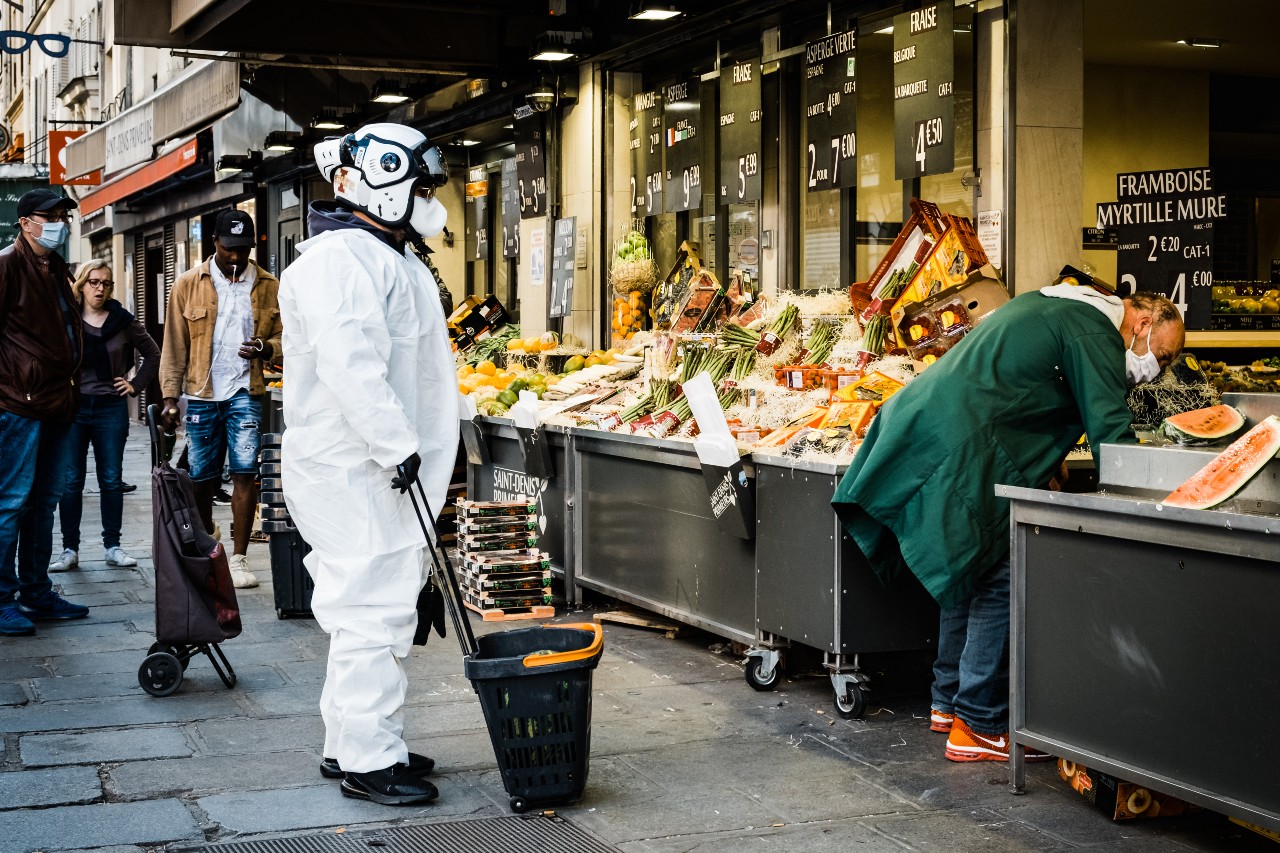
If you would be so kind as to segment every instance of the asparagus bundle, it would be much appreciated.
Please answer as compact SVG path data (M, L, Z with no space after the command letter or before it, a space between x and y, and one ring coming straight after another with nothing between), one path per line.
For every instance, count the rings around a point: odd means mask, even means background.
M865 323L862 345L862 349L874 353L878 356L884 354L887 335L890 323L889 317L884 314L876 313Z
M808 353L801 363L815 365L825 363L833 350L840 333L840 325L833 321L819 320L816 321L807 346Z

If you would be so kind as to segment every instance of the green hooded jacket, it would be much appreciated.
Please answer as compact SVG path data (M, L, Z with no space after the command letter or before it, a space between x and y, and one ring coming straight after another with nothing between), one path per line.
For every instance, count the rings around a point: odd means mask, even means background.
M1009 552L1009 501L995 495L996 484L1044 488L1082 432L1088 434L1097 460L1102 443L1133 441L1127 405L1124 348L1121 335L1101 310L1078 301L1049 297L1036 292L1018 296L991 315L942 358L884 404L833 497L834 510L878 575L887 582L905 565L945 609L963 602L981 576Z

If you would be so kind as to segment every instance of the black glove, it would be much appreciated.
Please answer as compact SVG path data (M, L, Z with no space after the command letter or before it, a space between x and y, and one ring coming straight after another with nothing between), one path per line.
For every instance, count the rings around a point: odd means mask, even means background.
M403 495L417 480L421 462L419 455L415 452L397 466L397 476L393 477L391 484L393 488L398 489Z

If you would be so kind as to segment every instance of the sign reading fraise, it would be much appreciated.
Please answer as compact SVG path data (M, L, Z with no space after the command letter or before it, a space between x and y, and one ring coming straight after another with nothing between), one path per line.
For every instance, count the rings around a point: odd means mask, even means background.
M855 33L850 31L831 35L806 45L805 90L805 121L807 188L811 192L854 186L857 182Z
M900 180L953 171L955 156L953 3L941 2L894 16L894 49L892 57L894 70L895 177Z
M727 69L722 69L720 77L720 108L719 123L720 145L720 202L733 204L760 200L762 196L761 163L762 136L761 131L762 103L759 59L734 63Z

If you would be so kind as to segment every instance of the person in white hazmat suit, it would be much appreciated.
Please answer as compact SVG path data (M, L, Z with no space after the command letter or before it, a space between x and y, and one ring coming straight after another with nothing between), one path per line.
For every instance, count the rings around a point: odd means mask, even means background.
M312 550L304 562L314 581L312 613L331 638L326 677L320 701L326 731L321 773L328 778L340 778L343 795L391 805L411 805L434 800L438 790L426 777L435 762L406 750L401 709L408 685L402 662L410 650L417 621L415 603L427 577L427 546L405 488L420 478L433 512L439 514L454 465L458 438L459 402L445 319L434 277L416 255L406 251L405 241L434 236L445 226L446 212L433 192L447 181L447 168L440 151L418 130L395 124L372 124L344 137L317 143L314 152L322 174L334 184L336 201L311 204L308 214L309 239L299 245L300 256L284 272L279 298L283 325L282 349L289 376L284 390L283 493L292 519Z

